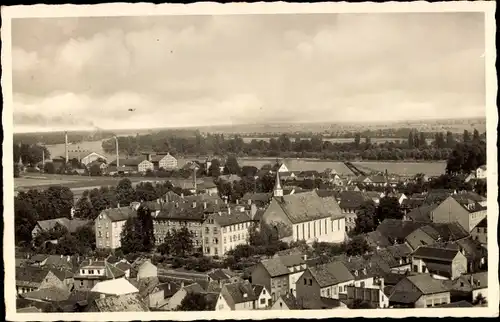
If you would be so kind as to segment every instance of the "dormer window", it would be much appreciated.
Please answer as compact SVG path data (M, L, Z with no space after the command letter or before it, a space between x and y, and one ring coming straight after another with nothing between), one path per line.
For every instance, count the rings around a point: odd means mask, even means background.
M357 276L358 276L358 270L355 270L354 275Z

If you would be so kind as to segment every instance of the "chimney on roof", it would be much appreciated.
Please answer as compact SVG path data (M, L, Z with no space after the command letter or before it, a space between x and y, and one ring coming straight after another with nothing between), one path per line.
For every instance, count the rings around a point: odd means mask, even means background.
M181 198L184 199L184 194L185 193L181 192Z
M118 201L117 206L117 208L120 208L120 203Z
M207 203L205 200L203 203L203 209L207 209Z
M229 216L231 213L231 209L232 208L228 207L228 212Z
M194 208L196 208L196 201L193 201L192 206Z
M250 215L251 213L251 218L253 221L256 214L257 210L257 208L255 204L251 204Z
M236 204L239 205L239 199L236 199Z

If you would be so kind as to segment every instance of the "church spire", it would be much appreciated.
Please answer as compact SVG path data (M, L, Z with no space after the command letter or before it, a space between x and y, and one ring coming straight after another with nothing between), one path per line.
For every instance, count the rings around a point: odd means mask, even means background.
M276 180L274 188L274 197L279 197L283 196L283 190L281 186L281 182L280 180L279 173L277 170L276 175Z

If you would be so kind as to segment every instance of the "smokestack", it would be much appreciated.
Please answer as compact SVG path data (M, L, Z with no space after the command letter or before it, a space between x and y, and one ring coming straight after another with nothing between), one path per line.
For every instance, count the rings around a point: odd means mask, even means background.
M68 148L68 138L67 131L65 131L65 157L66 165L69 161Z
M197 183L196 176L197 166L195 165L193 170L194 186L195 194L197 194Z
M119 150L118 139L115 135L116 155L116 164L117 170L118 172L119 164Z

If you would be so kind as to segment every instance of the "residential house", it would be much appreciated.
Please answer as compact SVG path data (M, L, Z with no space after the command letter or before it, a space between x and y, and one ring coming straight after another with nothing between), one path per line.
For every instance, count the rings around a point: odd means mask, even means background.
M280 161L282 162L277 162L275 166L272 169L272 171L283 173L284 172L288 172L292 171L290 170L291 168L287 165L287 161L286 163L285 160Z
M300 179L305 180L312 180L319 179L321 178L321 174L318 171L314 170L307 170L305 171L301 171L298 176ZM281 177L281 174L280 175Z
M202 224L203 248L203 254L207 256L222 256L239 245L247 244L249 236L249 229L254 223L253 217L256 213L231 211L229 207L227 212L221 212L214 214L210 214ZM253 211L257 211L255 207Z
M467 259L461 250L455 250L443 248L424 246L422 246L412 253L412 271L420 273L429 273L434 277L440 279L455 279L461 275L467 273Z
M388 185L388 181L386 177L382 175L376 175L370 177L371 185L375 187L385 187Z
M95 260L89 259L83 261L78 270L74 275L74 286L75 290L90 290L98 283L102 281L115 279L120 278L125 276L125 273L113 265L109 263L105 260Z
M58 227L62 227L66 229L71 233L75 232L78 229L90 223L92 221L88 220L74 219L70 219L66 217L62 217L60 218L38 221L32 231L32 237L35 238L39 234L44 231L49 231L54 229Z
M230 270L226 269L215 269L208 273L208 278L209 282L216 282L219 287L221 287L225 284L238 282L242 280L240 276Z
M425 196L423 195L411 195L401 203L401 209L405 215L406 214L410 212L410 211L423 205L424 205L425 200Z
M58 302L63 301L69 299L70 293L67 288L65 288L54 286L50 287L42 288L26 293L18 294L21 298L32 301L49 302Z
M300 310L301 308L296 298L293 294L289 293L280 296L277 301L275 301L271 308L271 310Z
M95 221L96 247L99 248L116 249L121 247L121 234L128 219L137 216L137 211L131 206L127 207L121 207L102 210Z
M389 266L390 272L402 274L411 271L411 257L412 249L406 244L396 244L376 251L376 255L381 259Z
M488 296L488 272L481 272L469 274L465 274L450 282L451 294L452 298L465 299L470 302L474 302L477 298L479 294L485 299L487 300Z
M487 169L486 165L482 165L476 169L476 178L479 179L486 180L487 178Z
M70 160L75 158L80 161L79 162L87 167L90 163L98 161L102 161L106 162L107 158L99 153L86 151L81 151L75 150L77 151L69 151L68 154Z
M411 233L405 238L405 242L414 250L421 246L431 245L437 242L443 242L454 241L462 239L468 236L468 232L466 232L458 223L454 222L452 223L444 223L440 224L434 223L429 223L428 225L420 227Z
M446 223L457 222L468 232L472 231L477 224L487 216L486 207L481 206L481 204L470 199L465 203L461 198L458 202L453 196L450 196L439 205L431 214L431 220L436 223Z
M94 300L88 307L86 311L89 312L150 312L149 308L141 297L139 293L132 293L134 294L129 294L110 296L102 297Z
M380 278L374 286L370 287L357 287L351 285L347 286L347 303L353 303L357 301L368 303L375 308L389 308L389 298L384 292L384 283L383 278Z
M154 288L145 293L145 298L147 305L151 308L160 309L167 305L170 298L179 290L181 286L181 282L171 281L167 281L169 282L154 284Z
M217 301L216 308L217 311L230 310L245 310L264 309L268 307L270 303L270 297L269 293L263 285L253 285L248 282L239 282L237 283L225 284L222 288Z
M372 199L368 195L363 192L359 191L341 191L336 198L339 203L339 206L342 212L345 216L345 227L346 233L356 228L356 223L357 213L364 203L368 202Z
M435 279L428 274L421 274L417 275L407 276L395 285L389 298L389 302L391 307L426 308L450 303L450 293L449 289L445 284L443 280Z
M197 183L197 187L198 193L202 193L210 195L217 195L218 193L218 189L217 185L212 181L214 180L205 180L198 184Z
M387 247L391 245L392 245L389 240L388 238L383 235L378 231L373 231L363 235L366 241L371 248L375 248L378 249Z
M473 239L479 241L482 245L487 246L487 219L486 217L480 221L472 230L470 233Z
M152 156L148 155L146 159L144 156L139 157L119 159L119 166L117 169L116 166L117 164L115 160L109 163L108 170L112 172L121 173L144 173L149 170L152 171L154 170L154 164L150 161Z
M110 279L112 280L101 281L95 284L91 291L92 292L109 295L121 295L137 293L140 291L125 278L121 277L122 278Z
M280 295L288 293L296 294L296 286L299 278L307 267L307 257L301 254L289 254L291 255L276 256L272 258L263 260L254 267L251 274L253 284L262 285L271 292L272 302L276 301Z
M316 191L297 193L290 195L283 195L283 191L279 182L279 176L278 174L274 191L274 196L269 206L262 216L262 222L268 225L277 231L279 238L284 241L292 241L305 240L308 244L315 241L324 242L342 242L345 238L345 217L342 213L337 201L332 197L323 198L319 197Z
M167 310L171 311L176 309L180 306L182 301L187 295L188 294L194 293L199 294L205 293L204 289L197 283L193 283L188 285L184 285L184 283L181 283L181 286L177 292L173 295L172 296L168 302L164 307Z
M462 191L455 194L454 193L453 198L462 204L477 203L483 207L487 207L487 198L480 195L475 192L471 191Z
M152 264L150 260L146 260L139 267L138 266L136 279L139 280L158 276L158 267L153 264Z
M404 220L409 220L419 222L426 222L431 223L432 212L440 205L438 204L424 204L420 206L412 209L407 212L404 216Z
M271 200L273 196L272 193L258 193L246 192L242 198L242 202L247 204L249 205L254 204L259 208L263 208L267 206Z
M334 261L326 264L321 264L316 266L308 267L297 283L297 291L296 297L300 306L309 301L317 301L326 298L339 299L341 294L346 294L348 285L353 285L355 277L351 273L342 261Z
M64 289L67 289L62 280L61 280L51 271L47 269L36 267L26 266L24 267L16 267L16 290L17 294L21 294L39 290L45 288L56 287Z
M377 227L376 231L380 232L384 236L389 239L391 243L397 242L398 243L404 243L407 236L420 227L427 225L427 223L423 222L418 222L408 221L396 219L384 219Z
M101 171L101 173L104 173L106 171L107 167L108 166L106 162L96 160L91 162L86 165L87 170L90 171L91 168L97 166Z
M171 170L176 169L178 165L177 159L171 155L167 151L167 154L162 154L151 156L151 161L156 169L160 169Z
M478 241L470 237L452 241L448 241L438 242L431 246L437 247L441 247L459 251L463 252L467 260L467 268L469 273L481 271L487 269L487 257L488 259L487 249L482 246Z

